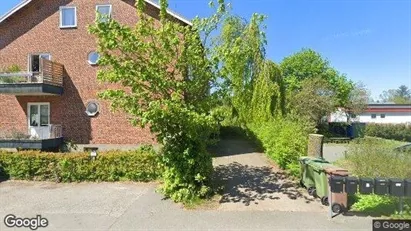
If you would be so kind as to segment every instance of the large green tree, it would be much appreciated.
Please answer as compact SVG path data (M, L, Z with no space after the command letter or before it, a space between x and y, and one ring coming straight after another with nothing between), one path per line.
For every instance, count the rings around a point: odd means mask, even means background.
M289 98L289 107L292 113L296 113L304 119L311 121L318 125L321 123L321 119L325 116L335 111L336 92L333 89L330 83L328 83L325 79L318 77L315 78L307 78L302 81L299 90L294 92Z
M266 43L264 31L262 29L262 23L265 17L261 15L254 14L249 22L237 16L226 14L221 19L221 33L212 39L210 54L210 58L214 62L215 72L220 78L219 90L222 94L226 103L232 108L234 117L237 117L240 123L245 124L250 118L250 114L251 100L253 96L253 88L257 77L262 70L264 64L265 54L265 45Z
M411 103L411 90L405 85L401 85L399 88L395 89L391 89L383 92L380 96L381 101L384 102L390 102L398 104L407 104Z
M185 26L170 19L166 12L167 6L167 0L160 0L161 9L160 14L160 24L155 23L154 19L145 14L145 0L137 0L136 4L139 20L135 26L123 25L113 19L101 21L90 27L90 32L96 36L100 55L98 79L104 82L116 83L120 88L110 88L99 94L102 98L110 101L113 109L122 110L126 112L131 116L133 124L143 127L148 126L163 146L162 153L162 162L165 168L164 179L162 190L166 196L170 197L175 201L188 201L198 197L205 197L210 191L210 176L212 172L212 162L211 157L206 150L206 146L210 140L210 134L216 131L216 122L213 116L209 113L213 102L213 94L210 94L210 83L216 82L198 31L205 26L196 21L193 26Z
M350 93L354 89L354 85L351 81L347 79L345 75L341 74L330 65L329 61L324 58L317 52L311 49L304 49L296 53L283 59L280 65L283 75L284 80L286 83L289 94L295 94L291 92L298 90L305 79L317 78L321 78L328 82L336 94L336 106L345 106L349 103Z

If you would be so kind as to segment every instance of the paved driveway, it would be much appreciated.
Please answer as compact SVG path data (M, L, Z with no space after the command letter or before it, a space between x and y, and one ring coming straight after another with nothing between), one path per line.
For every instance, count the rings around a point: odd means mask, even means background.
M341 144L325 143L323 146L323 155L325 159L331 162L334 162L345 157L345 153L348 149L347 148L348 144Z
M329 220L326 208L297 188L278 171L274 170L265 157L243 141L225 140L218 148L217 156L214 160L216 175L226 186L224 193L217 206L206 209L189 210L183 209L181 205L163 199L156 191L158 185L154 184L128 183L97 183L61 184L41 182L23 182L9 181L0 183L0 231L7 230L2 220L8 214L13 214L19 217L34 217L38 214L49 220L49 226L38 230L229 230L367 230L371 230L371 218L367 217L347 216L340 216Z

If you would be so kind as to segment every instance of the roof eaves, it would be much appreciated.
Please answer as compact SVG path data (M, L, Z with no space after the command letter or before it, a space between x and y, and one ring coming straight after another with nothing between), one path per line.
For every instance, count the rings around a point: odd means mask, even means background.
M25 0L21 2L14 7L9 11L5 13L5 14L0 17L0 23L1 23L7 19L9 17L22 8L32 1L33 0Z
M167 13L179 20L190 26L192 26L192 22L184 17L175 12L171 10L167 9ZM146 2L155 7L159 9L161 9L161 6L155 2L151 0L145 0Z

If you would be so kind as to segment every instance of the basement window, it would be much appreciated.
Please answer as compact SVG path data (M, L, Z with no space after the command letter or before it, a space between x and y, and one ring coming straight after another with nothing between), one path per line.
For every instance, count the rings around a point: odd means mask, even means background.
M374 119L376 118L376 114L371 114L371 118Z
M70 6L63 6L65 7L60 7L60 28L76 28L77 26L77 22L76 7Z
M387 116L385 114L381 114L380 116L381 118L385 118Z

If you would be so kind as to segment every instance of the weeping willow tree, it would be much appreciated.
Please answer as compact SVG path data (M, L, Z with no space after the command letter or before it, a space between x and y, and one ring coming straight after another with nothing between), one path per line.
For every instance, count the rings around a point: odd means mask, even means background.
M249 22L239 17L230 15L222 19L221 34L214 39L212 45L211 58L215 63L216 72L221 78L220 90L223 92L223 100L226 107L232 110L231 116L241 124L245 124L249 117L251 103L251 99L253 95L253 87L256 77L259 75L265 55L264 47L266 43L265 39L265 35L261 28L265 16L254 14L252 18Z
M266 60L265 53L266 40L263 23L266 16L254 14L249 22L239 17L231 15L222 20L221 34L215 38L213 45L212 60L216 62L215 66L217 70L218 75L222 77L222 91L224 91L224 99L225 107L231 110L228 116L239 125L243 126L254 121L262 121L267 120L278 114L285 114L284 107L285 103L284 98L285 87L282 81L281 72L277 65L271 61Z
M263 64L262 70L255 80L253 87L253 93L251 103L251 116L252 122L264 122L269 120L273 118L278 115L285 115L285 90L282 78L281 72L277 65L271 61L267 60Z

